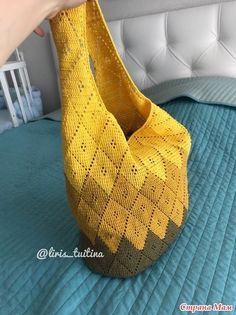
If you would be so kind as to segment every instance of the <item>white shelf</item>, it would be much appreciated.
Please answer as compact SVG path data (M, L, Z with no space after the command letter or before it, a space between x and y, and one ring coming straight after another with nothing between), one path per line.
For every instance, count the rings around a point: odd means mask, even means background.
M26 65L25 61L10 61L6 63L1 67L0 66L0 71L3 72L14 70L15 70L26 67Z
M21 89L23 91L23 95L25 98L32 120L34 117L32 110L33 99L31 86L25 61L24 60L23 54L18 52L18 49L16 52L16 61L10 61L5 63L0 69L0 84L2 88L6 102L11 118L14 127L18 127L20 123L19 119L17 117L14 106L9 87L9 80L11 80L16 93L17 98L22 115L24 123L27 123L29 119L26 114L22 97Z

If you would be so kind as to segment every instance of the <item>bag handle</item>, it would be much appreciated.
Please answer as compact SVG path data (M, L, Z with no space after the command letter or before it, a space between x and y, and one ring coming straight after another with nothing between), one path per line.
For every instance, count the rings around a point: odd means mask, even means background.
M119 122L121 126L130 128L138 124L134 122L139 120L139 125L142 125L147 118L150 112L150 101L141 94L133 82L124 66L116 49L97 0L92 0L76 8L60 12L51 22L51 26L58 52L60 63L61 83L63 99L67 99L76 94L77 96L82 92L87 95L91 95L91 91L98 90L97 94L98 98L96 104L105 104L107 109L116 117L123 117ZM90 58L92 58L95 68L95 80L90 67ZM114 103L114 97L116 97L116 101Z

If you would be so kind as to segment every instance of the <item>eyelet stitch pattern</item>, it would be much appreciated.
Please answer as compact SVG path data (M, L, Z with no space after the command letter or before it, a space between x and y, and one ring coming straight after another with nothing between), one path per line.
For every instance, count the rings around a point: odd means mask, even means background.
M137 88L131 79L118 54L109 32L97 1L91 1L75 9L61 12L51 21L51 25L60 61L60 74L63 104L62 109L62 129L65 175L69 202L81 230L81 250L89 247L97 252L103 252L104 258L84 258L90 270L107 276L124 278L136 275L154 263L176 238L184 223L188 207L187 162L191 145L191 139L188 130L167 113L144 96ZM92 60L95 71L91 69L90 60Z

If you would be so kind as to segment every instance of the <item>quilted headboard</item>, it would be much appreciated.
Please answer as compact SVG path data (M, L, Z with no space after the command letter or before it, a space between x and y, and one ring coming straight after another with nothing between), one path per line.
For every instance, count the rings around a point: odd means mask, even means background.
M164 81L178 78L196 76L223 75L226 76L236 77L236 1L193 0L183 1L167 0L163 1L157 0L101 0L100 2L105 13L111 33L121 56L127 67L129 72L140 89L147 88ZM141 2L146 5L140 6ZM193 6L189 8L185 6Z

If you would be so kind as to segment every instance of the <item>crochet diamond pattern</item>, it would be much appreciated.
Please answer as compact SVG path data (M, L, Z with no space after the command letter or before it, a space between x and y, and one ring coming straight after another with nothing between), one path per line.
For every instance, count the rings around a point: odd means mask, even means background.
M97 1L90 1L78 8L61 12L51 23L60 61L60 75L63 101L62 114L62 128L65 174L70 204L81 230L81 249L91 248L95 251L103 252L104 258L86 258L87 265L94 271L108 276L127 277L135 275L151 265L171 244L182 227L188 206L187 163L191 141L187 130L167 113L149 100L138 90L126 70L116 50Z

